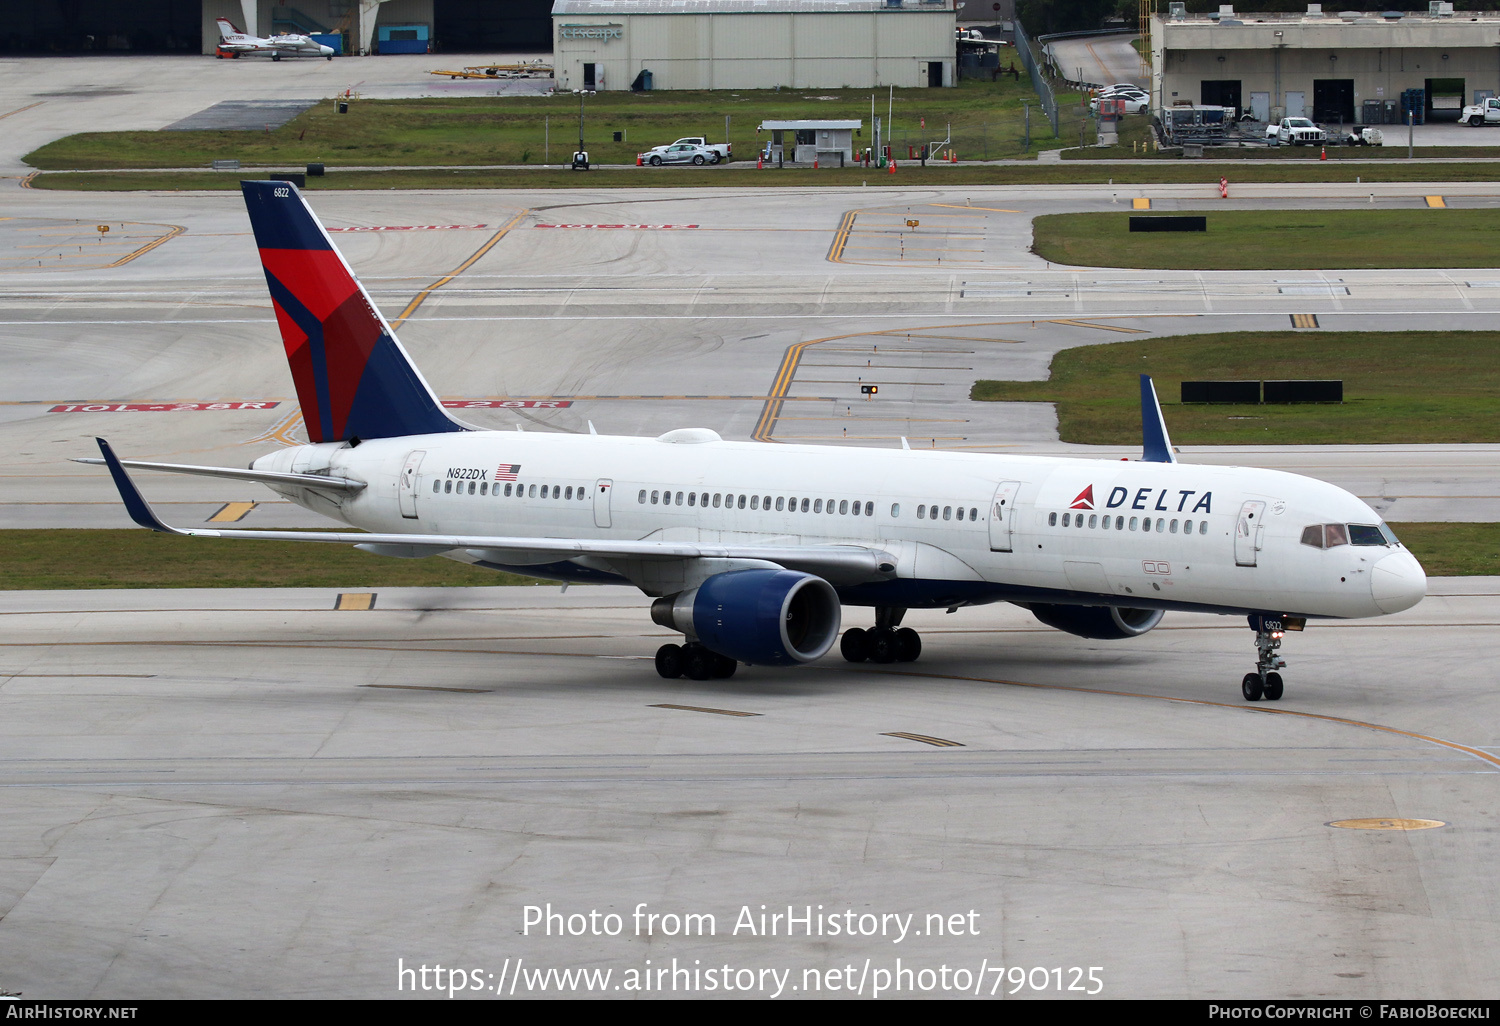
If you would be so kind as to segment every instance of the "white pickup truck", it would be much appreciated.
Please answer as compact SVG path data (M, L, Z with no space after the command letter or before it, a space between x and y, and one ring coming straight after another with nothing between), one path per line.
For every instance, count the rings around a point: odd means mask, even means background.
M650 154L664 154L672 147L684 145L695 145L711 152L718 159L711 159L715 163L729 161L732 157L732 143L716 144L710 143L703 137L684 137L666 145L655 147L647 151L643 156L647 163L651 163Z
M1460 120L1464 123L1471 126L1477 126L1485 124L1500 124L1500 98L1491 97L1483 100L1481 104L1463 107Z
M1306 117L1285 117L1278 123L1267 125L1267 135L1268 141L1273 139L1283 145L1321 144L1328 140L1324 131Z

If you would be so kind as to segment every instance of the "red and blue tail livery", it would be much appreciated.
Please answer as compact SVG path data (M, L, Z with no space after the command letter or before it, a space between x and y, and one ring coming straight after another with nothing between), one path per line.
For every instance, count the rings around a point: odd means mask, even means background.
M331 442L467 430L446 413L294 185L276 181L246 181L241 184L310 441Z

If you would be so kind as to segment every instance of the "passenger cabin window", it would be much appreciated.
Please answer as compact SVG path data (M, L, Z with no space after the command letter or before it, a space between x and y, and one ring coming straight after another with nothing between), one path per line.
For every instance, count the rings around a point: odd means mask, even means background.
M892 503L890 514L892 518L898 518L900 514L900 507L899 503Z

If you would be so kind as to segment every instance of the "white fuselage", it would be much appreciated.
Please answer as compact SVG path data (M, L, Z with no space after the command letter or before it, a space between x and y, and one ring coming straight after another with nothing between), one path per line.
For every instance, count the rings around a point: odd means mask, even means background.
M858 544L890 553L896 565L895 580L838 589L848 604L936 607L1004 600L1083 603L1366 618L1410 607L1426 593L1418 562L1400 545L1340 545L1326 549L1302 543L1305 527L1323 524L1381 525L1379 515L1357 497L1324 482L1272 470L1159 463L748 443L719 440L712 432L672 432L680 440L481 431L295 447L256 460L254 469L331 473L368 482L366 490L337 499L296 487L275 486L292 501L370 532L793 545ZM552 563L528 566L521 557L506 567L562 579L605 580L609 567ZM495 567L467 549L448 556Z

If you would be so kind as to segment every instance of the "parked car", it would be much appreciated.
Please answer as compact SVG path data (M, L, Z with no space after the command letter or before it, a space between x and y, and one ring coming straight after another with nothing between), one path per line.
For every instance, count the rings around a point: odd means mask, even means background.
M1090 102L1090 109L1097 113L1100 109L1101 101L1108 102L1114 101L1120 103L1123 107L1123 113L1130 114L1141 113L1150 107L1149 97L1144 94L1129 94L1121 92L1108 94L1101 94L1094 97Z
M694 143L675 143L669 146L656 148L639 155L642 162L654 166L666 164L691 164L695 165L716 164L720 162L719 154L715 151Z
M710 152L714 157L708 161L712 163L730 160L732 156L732 143L716 144L710 143L703 137L683 137L667 145L654 147L643 155L649 164L649 154L656 153L664 153L670 148L682 145L696 145Z
M1328 140L1324 131L1306 117L1285 117L1280 122L1267 125L1267 139L1274 139L1279 143L1284 145L1323 144Z

